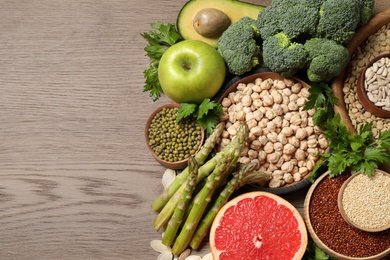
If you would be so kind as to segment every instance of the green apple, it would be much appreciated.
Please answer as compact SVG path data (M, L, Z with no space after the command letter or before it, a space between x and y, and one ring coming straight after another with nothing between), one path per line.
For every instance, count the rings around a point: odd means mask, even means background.
M223 59L217 50L211 46L203 42L196 40L184 40L168 48L162 56L159 63L158 72L158 78L163 91L166 96L177 103L189 103L200 104L206 98L211 98L216 94L223 84L226 73L226 67Z

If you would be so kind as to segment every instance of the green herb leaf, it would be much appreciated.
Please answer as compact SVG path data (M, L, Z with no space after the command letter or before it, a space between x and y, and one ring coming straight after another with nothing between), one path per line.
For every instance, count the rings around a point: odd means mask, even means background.
M375 171L378 167L377 163L375 161L371 161L365 160L367 161L363 161L360 165L359 163L358 167L353 167L352 170L353 170L352 173L354 173L359 172L368 176L371 177Z
M203 127L210 135L219 121L219 116L223 113L223 109L221 105L209 99L204 99L200 105L186 103L182 103L178 111L177 122L178 122L184 118L190 117L190 116L194 117L197 121L198 125Z
M197 105L195 104L183 103L180 106L179 110L178 108L178 114L176 120L178 122L179 122L183 119L193 115L196 111L197 109Z
M149 94L153 101L155 101L160 97L162 92L163 92L160 84L158 78L157 70L158 66L158 61L153 61L150 65L150 67L144 71L144 75L145 81L144 90L142 91L146 92L148 91L151 93Z
M377 142L378 147L384 149L390 149L390 129L385 131L384 131L379 134Z
M365 160L369 160L376 161L383 163L390 163L390 153L387 151L386 150L373 147L369 147L365 149L364 152L363 156Z
M211 113L218 117L223 111L222 106L219 104L209 99L204 99L200 105L199 106L199 110L197 118L199 120L203 118L204 116L209 114L210 113Z
M213 131L215 127L218 123L219 121L217 115L213 113L212 113L205 116L203 116L202 119L200 119L198 120L198 124L205 129L207 133L211 134Z
M175 24L165 24L161 22L151 23L152 30L147 32L141 33L142 37L147 41L148 45L144 49L146 52L146 54L151 60L149 68L144 71L145 84L143 91L145 92L149 91L151 99L156 102L163 92L160 83L158 79L158 68L159 62L163 54L169 47L182 40L181 36L176 31Z

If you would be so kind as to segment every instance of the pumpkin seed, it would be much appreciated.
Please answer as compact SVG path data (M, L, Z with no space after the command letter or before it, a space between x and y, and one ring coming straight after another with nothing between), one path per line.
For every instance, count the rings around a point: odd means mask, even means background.
M172 182L173 182L176 177L176 171L172 169L166 169L162 177L162 183L165 190Z
M202 257L202 260L213 260L213 258L212 253L209 253L205 255Z
M202 257L201 257L197 255L191 255L186 258L184 259L187 260L202 260Z
M157 260L173 260L173 254L169 251L164 251L166 252L162 252L157 258Z
M162 243L162 240L152 240L150 243L151 247L156 251L160 253L166 252L167 251L171 252L171 247L167 246Z

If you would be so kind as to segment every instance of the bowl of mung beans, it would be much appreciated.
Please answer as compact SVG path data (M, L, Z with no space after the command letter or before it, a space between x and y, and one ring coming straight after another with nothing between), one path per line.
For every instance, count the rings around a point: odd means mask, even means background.
M314 243L329 255L337 259L346 260L364 260L385 259L390 253L390 229L377 232L368 232L354 227L344 220L338 206L338 195L343 184L353 175L348 171L334 177L330 177L330 172L328 171L319 176L316 180L310 187L307 193L304 201L303 212L305 222L309 233Z
M371 177L361 173L356 173L354 174L346 180L340 189L338 196L338 206L341 214L345 221L352 226L358 229L369 232L378 232L386 230L390 228L390 174L384 171L377 169Z
M163 105L158 108L149 116L144 129L145 139L148 149L157 162L158 162L163 166L170 169L184 169L188 163L188 158L196 153L200 148L204 140L204 129L197 125L196 120L192 118L185 118L178 122L176 121L178 110L181 104L173 103Z

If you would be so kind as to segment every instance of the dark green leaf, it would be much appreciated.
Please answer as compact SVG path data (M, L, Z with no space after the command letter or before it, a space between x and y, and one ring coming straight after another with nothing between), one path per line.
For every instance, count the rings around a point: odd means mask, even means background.
M178 122L179 122L184 118L186 118L190 116L194 116L194 118L196 113L195 113L197 109L197 105L196 104L182 103L179 108L178 110L178 114L176 120Z
M372 176L375 171L378 167L377 163L374 161L363 161L362 163L354 165L354 167L352 167L352 173L360 172L368 176Z
M372 147L369 147L365 149L364 154L364 159L370 161L377 161L383 163L390 163L390 155L388 151L383 149L380 149Z
M157 70L159 61L164 52L171 46L176 43L182 40L181 36L176 32L176 28L174 24L165 24L161 22L151 23L152 30L147 32L141 33L142 37L147 41L148 45L144 49L147 55L151 60L150 67L144 71L145 82L144 91L150 91L150 97L155 101L160 97L163 92L160 84L158 78Z
M212 134L213 131L217 124L218 124L219 120L218 121L219 117L212 113L211 113L207 115L202 117L199 121L198 119L198 124L202 127L208 132L206 133Z

